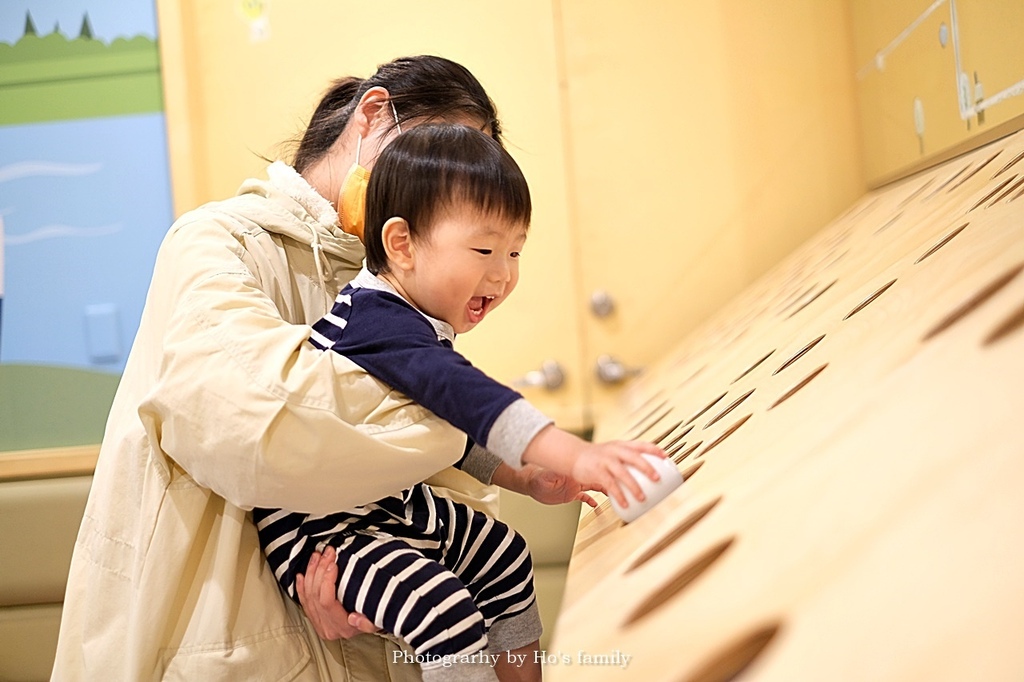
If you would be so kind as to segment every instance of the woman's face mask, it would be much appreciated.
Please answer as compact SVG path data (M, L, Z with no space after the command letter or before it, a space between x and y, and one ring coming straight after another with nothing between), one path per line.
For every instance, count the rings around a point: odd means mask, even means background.
M359 164L360 159L362 136L357 141L356 157L354 162L343 181L339 196L338 207L340 226L347 233L355 236L364 242L365 214L365 205L367 189L371 171ZM394 104L390 102L399 135L402 131Z
M369 170L359 164L359 147L361 143L361 137L357 147L356 161L351 167L342 184L338 205L340 226L344 231L357 237L363 242L364 228L365 200L370 174Z

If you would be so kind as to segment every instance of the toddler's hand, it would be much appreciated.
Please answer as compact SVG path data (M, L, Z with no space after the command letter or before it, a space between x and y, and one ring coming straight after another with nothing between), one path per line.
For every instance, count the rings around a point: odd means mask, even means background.
M573 466L572 475L576 480L603 492L616 501L622 507L627 507L628 503L623 491L628 489L637 501L643 501L645 497L639 484L626 467L631 465L654 482L660 480L660 476L643 455L648 454L663 458L666 456L663 450L654 444L642 441L612 441L604 443L588 443L580 452Z

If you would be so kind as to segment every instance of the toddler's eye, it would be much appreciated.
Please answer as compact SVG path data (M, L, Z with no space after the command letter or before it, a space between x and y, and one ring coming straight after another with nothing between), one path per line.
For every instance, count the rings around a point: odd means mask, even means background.
M512 258L519 258L521 254L519 253L521 252L513 252L510 254Z
M473 250L483 255L489 255L492 253L492 249L484 249L478 248Z

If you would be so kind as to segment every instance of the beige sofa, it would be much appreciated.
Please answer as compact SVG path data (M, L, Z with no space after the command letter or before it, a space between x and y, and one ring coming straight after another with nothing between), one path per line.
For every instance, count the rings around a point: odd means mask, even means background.
M66 580L72 550L89 489L97 447L0 453L0 604L0 681L18 682L48 679L55 649Z

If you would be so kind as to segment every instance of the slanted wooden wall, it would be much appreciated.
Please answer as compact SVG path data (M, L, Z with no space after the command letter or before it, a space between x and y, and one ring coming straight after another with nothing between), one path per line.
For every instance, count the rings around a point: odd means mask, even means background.
M1020 680L1024 674L1024 334L1024 131L868 194L684 341L627 390L616 411L599 423L595 438L644 438L663 444L688 479L670 498L631 525L623 526L605 504L581 518L561 616L548 657L549 680L717 680L800 681Z

